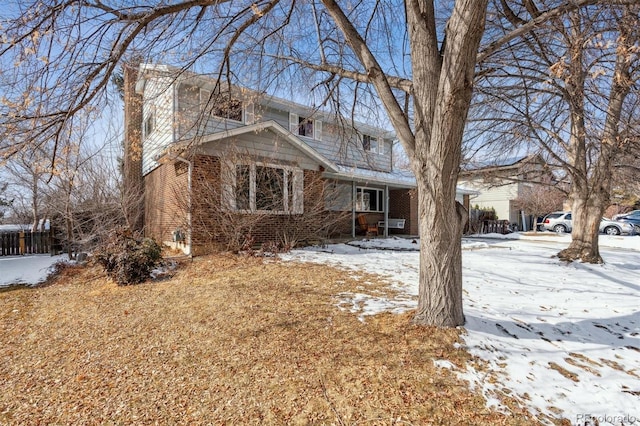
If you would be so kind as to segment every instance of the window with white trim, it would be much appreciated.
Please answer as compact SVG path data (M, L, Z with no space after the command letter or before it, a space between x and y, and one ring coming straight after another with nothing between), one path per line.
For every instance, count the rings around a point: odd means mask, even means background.
M294 113L289 113L289 127L291 132L296 135L308 137L317 140L322 140L322 121L309 118L302 117Z
M360 138L363 150L374 153L383 155L387 153L386 146L383 138L376 137L366 134L361 134Z
M178 91L178 108L180 112L195 113L201 113L206 112L210 115L235 121L243 121L243 106L241 101L233 97L230 92L213 92L195 85L189 84L180 84Z
M155 111L156 110L152 107L148 113L147 117L144 119L143 124L143 136L146 137L153 133L156 127Z
M232 175L233 181L233 190L228 192L233 196L229 203L233 210L245 212L266 212L276 214L303 214L303 184L304 176L302 170L294 167L260 163L235 164Z
M384 192L382 189L361 187L356 187L356 205L355 207L356 211L369 212L384 212Z
M252 124L256 122L255 107L255 106L253 102L247 102L244 106L244 123L247 124Z

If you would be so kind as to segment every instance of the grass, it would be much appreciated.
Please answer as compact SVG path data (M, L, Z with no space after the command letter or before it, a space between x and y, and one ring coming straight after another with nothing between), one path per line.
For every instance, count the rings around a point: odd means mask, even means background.
M363 274L357 279L344 272L330 267L218 255L199 258L180 267L172 278L135 286L118 287L97 268L68 267L46 287L0 292L0 401L0 424L213 424L460 425L528 425L536 422L516 408L510 416L486 409L484 399L448 370L436 367L432 361L445 358L463 369L470 356L456 345L460 331L409 325L410 315L377 315L361 323L354 314L338 309L336 295L366 285L381 293L390 290L379 278Z

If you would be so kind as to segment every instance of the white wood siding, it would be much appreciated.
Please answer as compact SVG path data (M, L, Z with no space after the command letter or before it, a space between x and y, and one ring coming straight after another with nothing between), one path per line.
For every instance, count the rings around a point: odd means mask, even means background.
M148 80L144 87L143 102L143 129L145 120L153 113L155 116L154 125L154 129L149 135L142 133L143 140L142 167L144 176L157 167L158 163L153 159L159 154L173 141L173 120L174 102L172 78L166 77L157 77Z
M199 91L188 92L180 89L175 80L170 77L155 76L148 79L145 88L144 118L151 112L155 110L156 122L154 133L145 137L143 144L143 173L147 174L158 165L154 158L173 142L187 140L244 126L243 122L212 116L203 119L200 115L201 100ZM330 122L319 115L308 117L315 120L314 132L321 132L313 138L295 135L304 143L332 162L340 165L387 172L392 171L392 159L391 140L378 138L379 143L383 143L385 148L376 153L364 150L360 139L352 129L346 129ZM273 120L286 129L290 129L290 112L302 117L303 106L300 111L289 111L260 104L254 99L250 99L253 111L244 110L243 119L258 122ZM256 155L264 155L260 147L269 146L264 139L257 147ZM292 154L282 147L285 161L292 161ZM189 80L179 83L187 85L197 85L196 81ZM281 152L270 150L269 157ZM296 148L296 154L306 156ZM269 137L278 137L272 133L267 133ZM256 138L265 138L264 134ZM371 134L374 138L380 135ZM250 149L247 145L242 149Z
M385 144L383 154L368 152L363 149L362 144L353 131L346 132L340 127L324 119L321 126L315 128L322 131L321 137L312 138L303 136L298 136L301 140L322 155L336 164L388 172L392 170L391 139L378 138ZM291 115L301 116L293 111L287 111L266 107L262 105L255 105L255 112L256 120L263 121L273 120L290 131L294 128ZM297 119L293 120L297 123Z

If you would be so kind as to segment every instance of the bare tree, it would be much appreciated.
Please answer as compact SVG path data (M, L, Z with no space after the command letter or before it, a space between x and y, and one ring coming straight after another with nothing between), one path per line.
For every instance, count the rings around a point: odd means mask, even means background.
M5 192L8 186L8 183L4 182L0 182L0 221L4 218L6 213L5 208L9 207L11 205L11 201L6 198L5 197Z
M50 159L50 153L42 147L35 147L32 149L24 150L11 158L6 165L6 169L10 176L10 189L13 199L12 208L15 216L25 218L22 220L29 220L32 225L32 231L39 231L40 221L46 217L46 206L44 200L45 195L43 189L47 181L53 174Z
M483 59L477 100L481 105L478 112L486 126L476 126L483 132L483 137L505 150L533 149L543 155L551 165L565 173L556 178L571 182L569 197L572 204L572 243L558 254L564 260L579 259L586 262L602 262L598 247L598 230L600 219L609 202L616 163L624 158L632 144L633 122L637 120L637 110L629 107L638 100L637 74L640 63L638 59L638 6L608 4L585 7L548 21L524 37L514 41L492 57ZM500 25L494 30L504 31L508 27L516 28L540 15L550 1L528 2L518 7L501 0L499 10Z
M535 217L539 217L554 211L561 210L567 193L556 186L551 186L533 183L525 187L519 195L513 202L515 207ZM533 230L537 233L537 226L533 222Z
M459 0L449 3L420 0L360 2L344 5L334 0L293 1L275 0L244 1L196 0L168 2L130 2L126 7L113 1L71 0L61 4L52 0L41 0L20 10L5 20L7 43L0 51L4 75L17 77L6 88L3 127L14 134L29 134L32 145L48 139L59 145L64 128L73 125L73 117L80 111L105 102L107 84L128 51L145 52L148 58L211 73L227 81L273 91L284 91L285 83L295 100L334 107L341 114L346 108L352 117L369 117L381 104L407 155L417 181L421 243L420 293L415 322L453 327L463 323L462 296L461 236L467 214L455 199L463 133L472 93L476 57L483 34L488 0ZM489 41L484 56L497 51L502 44L526 33L544 21L596 0L559 2L510 32ZM10 154L21 147L4 145L0 137L0 149Z

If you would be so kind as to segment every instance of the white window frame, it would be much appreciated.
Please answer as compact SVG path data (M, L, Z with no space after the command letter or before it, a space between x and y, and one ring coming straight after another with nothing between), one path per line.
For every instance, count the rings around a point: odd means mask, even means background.
M245 102L247 103L243 103L243 109L244 123L247 124L254 124L256 121L255 110L255 106L253 102Z
M199 86L195 84L187 83L182 83L181 86L190 86L198 89L197 94L197 107L199 112L203 114L208 105L211 109L212 106L208 104L212 94L212 91ZM246 120L246 113L245 108L248 104L242 103L241 112L241 117L240 121L236 120L232 118L224 117L216 115L211 115L219 120L224 120L241 123L243 119ZM181 111L188 111L188 109L185 109L182 105L178 105L178 109ZM239 103L240 101L238 98L237 100ZM194 92L195 95L195 89Z
M380 213L384 212L385 205L384 194L384 190L379 188L363 187L357 186L356 191L355 210L358 212L375 212ZM377 199L378 209L373 211L370 207L370 196L369 192L364 191L375 191L377 194Z
M299 137L305 137L320 141L322 141L322 121L315 119L306 117L302 117L298 114L291 112L289 114L289 128L290 132ZM312 126L312 136L300 134L301 124L301 117L302 120L311 122Z
M156 116L155 107L151 106L148 111L147 115L144 119L142 124L143 138L145 138L152 134L156 129Z
M223 189L223 193L226 199L226 204L232 210L241 213L251 214L253 213L276 214L303 214L304 206L304 173L302 169L296 167L260 162L228 162L226 167L230 170L231 185L227 185L227 188ZM267 167L284 171L283 176L283 206L284 210L258 210L256 206L256 198L257 186L256 182L257 174L257 167ZM250 179L249 184L249 209L238 209L236 203L237 175L237 166L249 166ZM289 178L293 179L292 185L293 191L292 197L289 196ZM289 206L291 197L292 202Z
M361 146L364 151L382 155L386 154L385 143L384 138L380 137L376 137L369 134L360 133L359 138ZM369 148L365 148L365 139L368 138L369 142Z

